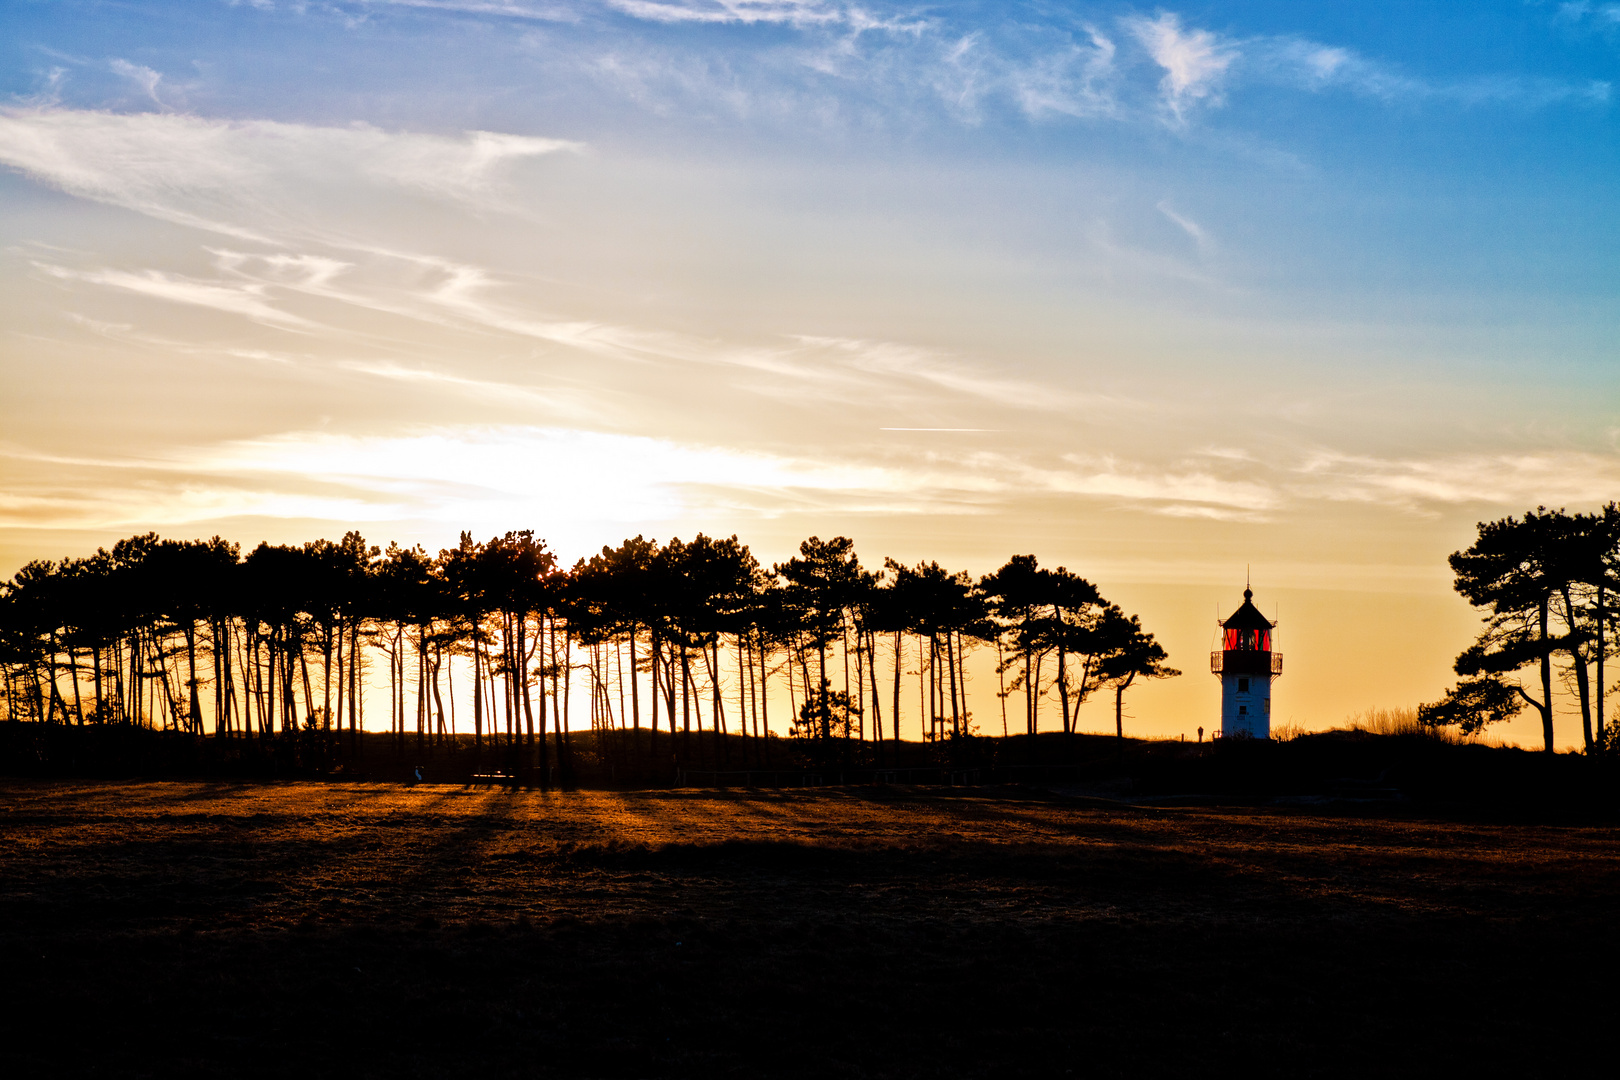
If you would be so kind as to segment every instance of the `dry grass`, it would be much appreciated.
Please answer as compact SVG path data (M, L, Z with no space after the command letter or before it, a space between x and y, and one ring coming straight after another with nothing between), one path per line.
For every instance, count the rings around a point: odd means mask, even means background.
M1331 730L1357 731L1386 736L1419 736L1450 744L1459 744L1470 740L1449 729L1431 727L1420 722L1415 707L1374 708L1351 714L1342 726ZM1321 730L1295 723L1278 725L1272 729L1272 740L1286 742Z
M1421 724L1415 707L1396 708L1373 708L1351 715L1346 722L1349 730L1357 730L1382 735L1414 736L1419 735L1444 737L1444 730Z
M1388 736L1420 736L1451 744L1458 744L1469 740L1448 729L1436 728L1421 724L1415 707L1374 708L1351 714L1342 726L1330 730L1355 731ZM1272 728L1271 736L1274 741L1286 742L1322 730L1295 723L1278 725Z
M1418 736L1451 745L1479 745L1493 747L1508 747L1516 744L1483 731L1466 735L1451 727L1433 727L1420 723L1416 707L1397 708L1374 708L1353 715L1347 719L1347 728L1383 735ZM1570 747L1567 752L1577 752L1577 747Z
M0 1062L8 1075L298 1076L1016 1076L1201 1074L1242 1058L1257 1075L1359 1075L1462 1068L1471 1060L1505 1069L1553 1062L1508 1025L1486 1025L1462 1042L1431 1024L1435 1000L1512 1001L1526 1031L1551 1022L1524 985L1567 986L1614 963L1610 913L1620 896L1620 840L1611 829L1241 810L1099 808L1033 792L885 790L731 794L697 791L549 794L380 784L7 783L0 788ZM50 1042L54 1017L68 1017L90 1037Z

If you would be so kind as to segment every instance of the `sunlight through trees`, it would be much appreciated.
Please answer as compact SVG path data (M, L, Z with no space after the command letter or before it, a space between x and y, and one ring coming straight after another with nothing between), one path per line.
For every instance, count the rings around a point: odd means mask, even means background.
M221 538L186 542L145 533L83 558L29 563L4 588L0 608L7 719L69 725L125 725L225 740L299 736L329 756L357 750L365 725L385 726L399 747L444 745L465 737L567 781L576 731L664 735L677 767L705 736L714 767L759 767L761 743L786 731L811 762L882 765L904 739L933 741L969 738L986 723L969 702L968 657L994 648L1001 735L1008 735L1008 701L1022 704L1021 734L1038 732L1043 704L1057 706L1060 731L1074 733L1080 704L1107 687L1118 702L1135 679L1175 675L1152 636L1082 577L1021 554L979 581L931 562L866 570L847 537L807 539L787 562L764 567L738 538L654 541L638 536L564 569L543 541L522 530L440 551L370 545L357 533L292 547L261 544L247 554ZM772 698L788 712L771 727Z

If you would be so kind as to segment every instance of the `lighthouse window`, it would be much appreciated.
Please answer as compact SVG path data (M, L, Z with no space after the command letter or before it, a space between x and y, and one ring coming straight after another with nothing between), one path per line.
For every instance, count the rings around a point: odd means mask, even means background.
M1249 678L1239 678L1237 688L1238 692L1245 693L1249 691Z
M1247 715L1247 705L1239 705L1238 711L1240 715Z
M1271 635L1269 630L1254 629L1250 630L1231 628L1225 630L1223 637L1223 648L1228 651L1269 651L1271 647Z

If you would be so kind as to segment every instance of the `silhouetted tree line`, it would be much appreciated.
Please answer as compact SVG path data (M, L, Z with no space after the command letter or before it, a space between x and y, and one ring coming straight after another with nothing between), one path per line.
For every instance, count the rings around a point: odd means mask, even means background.
M461 739L528 757L542 777L571 768L573 727L663 734L677 761L708 733L713 761L745 766L759 761L773 702L788 701L790 734L813 753L851 755L855 747L878 764L906 733L927 741L963 737L977 726L968 698L967 657L978 649L995 648L1002 733L1008 735L1010 702L1023 706L1016 730L1032 735L1054 705L1062 732L1075 732L1081 705L1102 689L1113 692L1117 730L1122 733L1122 697L1135 680L1175 675L1154 637L1077 575L1022 554L978 581L932 562L863 569L849 538L806 539L794 558L766 569L736 537L659 543L637 536L564 570L544 542L525 530L429 554L420 547L372 547L356 532L299 546L262 544L246 555L222 538L186 542L136 535L86 558L30 562L0 589L0 654L8 719L68 725L133 725L219 739L268 740L312 733L333 749L356 748L367 718L386 712L388 732L426 748Z
M1597 753L1616 747L1615 725L1605 723L1605 661L1615 647L1618 612L1615 598L1620 589L1620 508L1612 502L1592 515L1540 509L1479 525L1475 544L1450 556L1457 591L1488 614L1478 640L1458 657L1454 670L1464 678L1439 701L1420 707L1420 718L1433 725L1455 725L1470 733L1517 714L1527 704L1540 716L1546 752L1553 752L1554 674L1578 703L1586 753ZM1509 677L1528 669L1534 672L1533 686Z

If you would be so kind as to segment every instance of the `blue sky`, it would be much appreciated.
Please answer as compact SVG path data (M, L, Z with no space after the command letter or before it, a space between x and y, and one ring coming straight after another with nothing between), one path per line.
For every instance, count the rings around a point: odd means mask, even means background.
M1364 706L1436 695L1473 616L1449 592L1443 556L1468 542L1475 522L1544 503L1582 509L1620 493L1620 365L1615 364L1620 3L873 4L740 2L266 3L7 3L0 53L0 274L5 335L0 558L58 555L140 529L292 540L360 525L371 536L444 545L459 531L536 527L569 556L632 533L737 532L774 558L807 533L850 533L871 556L935 557L982 572L1028 547L1133 598L1161 637L1196 608L1181 649L1203 647L1209 605L1247 564L1275 590L1298 590L1298 625L1365 639L1370 609L1335 619L1331 596L1373 590L1398 599L1411 639L1390 645ZM1327 667L1298 681L1351 708Z
M1415 288L1438 295L1603 299L1607 294L1615 169L1612 84L1620 21L1612 4L1214 4L1171 10L1120 5L1000 4L921 5L593 3L154 4L11 3L3 89L13 101L129 111L171 109L201 116L450 133L477 128L577 139L607 152L721 162L740 169L815 163L918 171L1025 171L1058 185L1064 172L1101 170L1148 207L1135 240L1203 217L1217 221L1246 260L1244 282L1287 292L1327 291L1367 302L1399 300ZM1187 207L1152 214L1170 191Z

